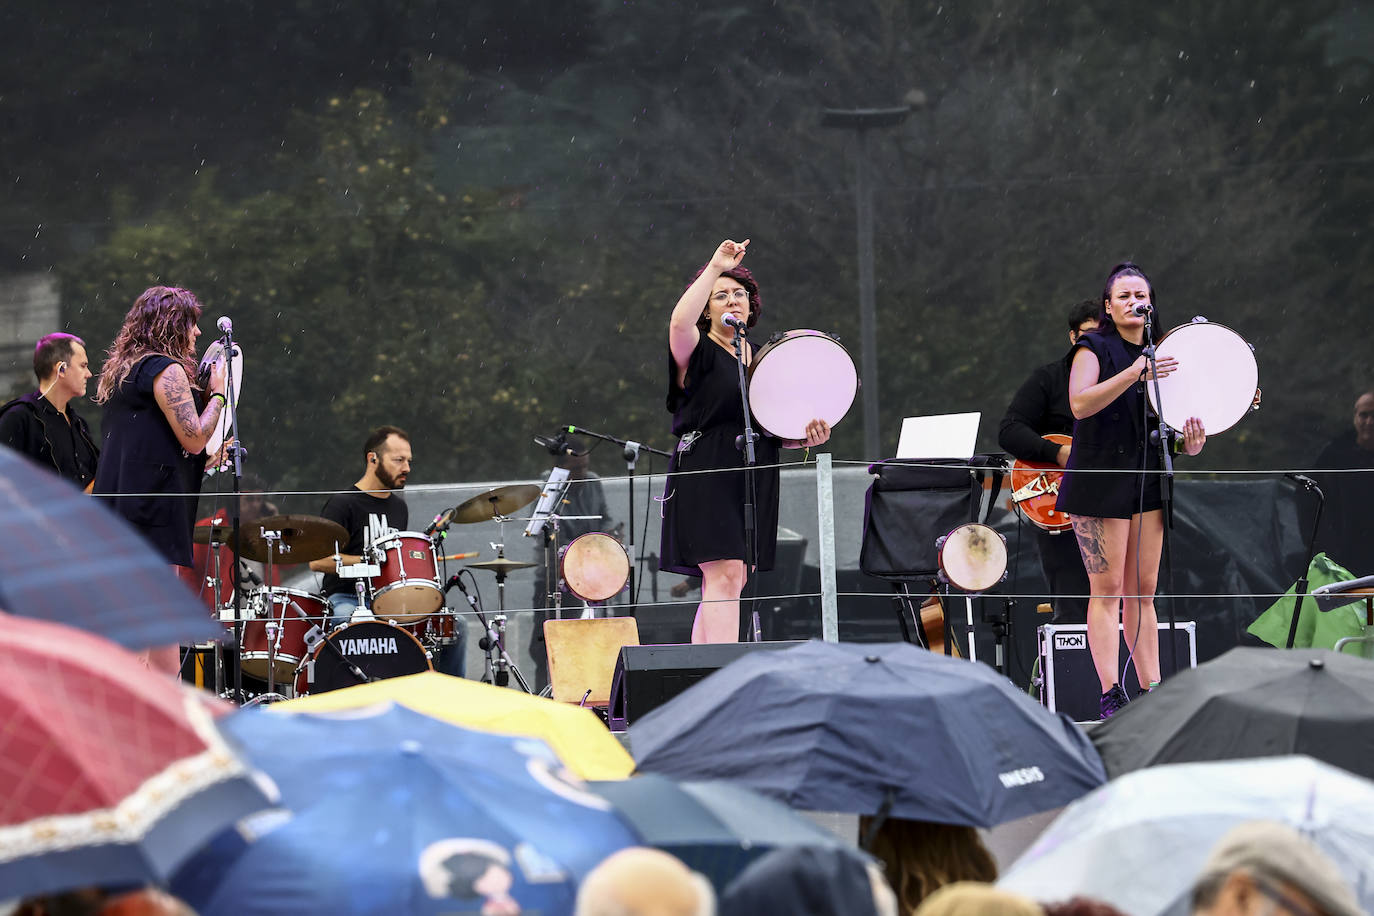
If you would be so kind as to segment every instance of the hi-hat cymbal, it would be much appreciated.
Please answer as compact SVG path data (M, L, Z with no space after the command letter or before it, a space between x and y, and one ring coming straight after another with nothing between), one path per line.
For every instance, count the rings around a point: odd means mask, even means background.
M278 565L305 563L334 554L336 544L341 546L348 542L349 534L341 525L321 517L304 515L281 515L262 518L241 525L241 554L245 558L266 563L270 550L273 563ZM270 541L261 535L263 530L280 532L280 537Z
M507 574L514 570L535 567L535 563L511 560L503 557L499 557L492 560L466 564L467 568L474 568L494 571L501 575Z
M492 519L498 516L507 516L537 499L540 493L540 487L531 484L502 486L466 500L454 509L452 521L463 524L480 522Z
M233 528L227 519L212 519L210 524L198 524L193 530L193 541L198 544L218 546L227 544Z

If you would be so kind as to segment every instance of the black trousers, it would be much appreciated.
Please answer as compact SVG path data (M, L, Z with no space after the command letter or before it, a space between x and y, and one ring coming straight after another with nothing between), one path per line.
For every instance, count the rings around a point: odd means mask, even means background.
M1054 612L1052 618L1055 623L1085 623L1090 585L1075 535L1071 528L1055 535L1037 528L1037 545Z

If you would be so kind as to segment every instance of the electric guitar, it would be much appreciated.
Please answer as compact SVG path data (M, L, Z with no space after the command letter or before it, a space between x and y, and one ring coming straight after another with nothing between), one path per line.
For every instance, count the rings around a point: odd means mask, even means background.
M1011 469L1011 502L1020 515L1043 530L1054 532L1061 532L1070 528L1070 521L1067 515L1054 509L1064 471L1056 464L1047 464L1028 462L1016 458ZM1042 438L1061 446L1071 444L1071 438L1065 434L1051 433Z

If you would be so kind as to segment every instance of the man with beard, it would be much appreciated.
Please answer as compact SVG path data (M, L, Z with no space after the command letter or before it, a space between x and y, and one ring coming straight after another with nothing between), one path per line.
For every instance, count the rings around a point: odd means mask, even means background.
M364 445L365 467L363 476L356 482L352 491L331 496L321 511L321 516L341 525L349 534L349 541L340 548L340 558L345 565L361 563L370 516L381 516L390 529L408 531L408 506L400 494L411 468L412 454L410 441L405 431L393 426L381 426L370 433ZM310 569L323 574L323 590L332 612L331 627L347 622L359 605L355 584L359 580L342 578L336 574L335 555L310 562Z

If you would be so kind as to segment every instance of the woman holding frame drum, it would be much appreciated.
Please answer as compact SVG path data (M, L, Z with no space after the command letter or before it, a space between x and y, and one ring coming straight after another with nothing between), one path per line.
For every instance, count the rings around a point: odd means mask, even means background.
M1154 604L1163 539L1162 484L1158 447L1149 438L1155 422L1145 422L1146 385L1155 378L1144 355L1146 325L1154 305L1154 289L1142 269L1126 261L1112 269L1104 287L1098 330L1081 336L1075 345L1069 380L1070 405L1075 418L1071 452L1055 508L1070 515L1091 587L1086 622L1089 646L1102 689L1100 708L1102 718L1108 718L1129 701L1118 681L1118 602L1121 606L1123 629L1140 685L1151 688L1160 681L1157 620ZM1206 437L1202 422L1194 416L1185 421L1180 449L1191 456L1200 453ZM1156 370L1162 379L1179 367L1176 358L1159 357ZM1074 474L1076 468L1120 473Z
M739 634L739 600L748 576L744 508L746 492L745 453L735 442L745 428L734 348L736 329L729 321L754 327L761 311L759 288L750 271L740 265L750 241L723 241L681 296L670 317L667 409L674 414L673 433L680 438L671 459L662 504L661 570L702 577L702 597L692 629L692 642L736 642ZM814 418L807 425L805 439L785 441L763 435L756 441L754 569L771 570L776 546L780 475L777 467L780 447L812 447L828 441L831 430L826 422ZM751 364L756 350L745 340L742 351L746 366ZM733 468L739 473L698 473Z

